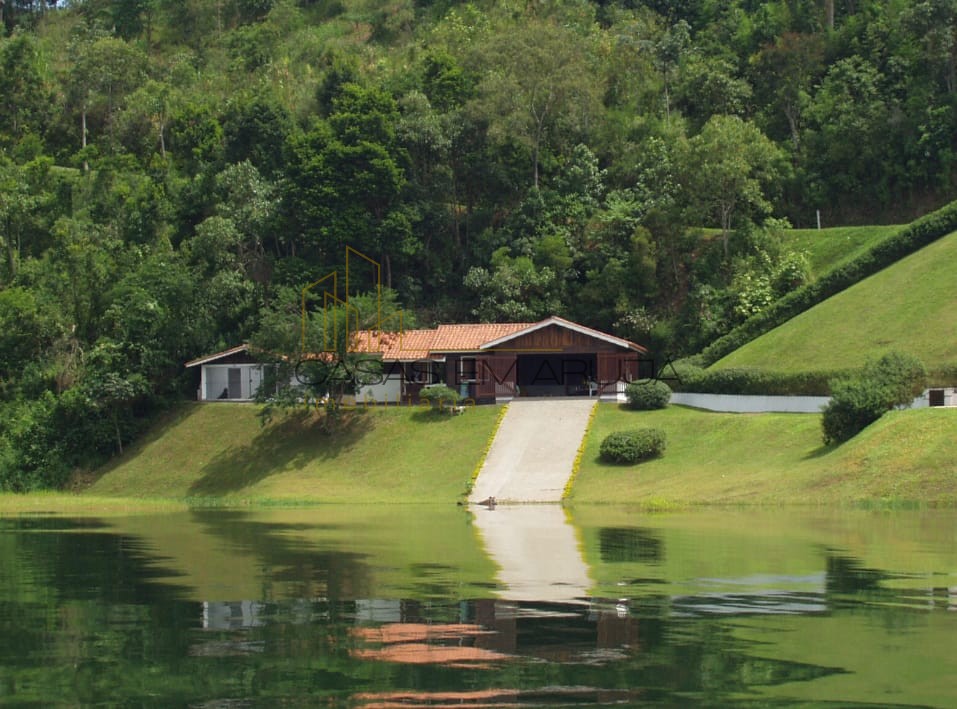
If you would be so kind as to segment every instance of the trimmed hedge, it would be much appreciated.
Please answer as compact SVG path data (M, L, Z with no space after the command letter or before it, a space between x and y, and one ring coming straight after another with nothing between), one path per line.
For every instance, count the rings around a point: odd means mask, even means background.
M614 463L631 465L660 455L664 452L666 445L666 435L662 430L655 428L642 428L633 430L614 432L605 437L600 445L600 458L604 461Z
M804 311L944 236L957 230L957 201L952 203L915 221L853 260L832 270L814 282L797 289L779 299L766 309L754 315L711 344L702 351L704 364L709 365Z
M759 395L791 395L826 396L830 394L830 382L839 377L850 374L852 370L815 371L782 373L751 367L730 368L718 370L706 370L686 362L676 362L673 366L675 371L663 373L676 378L668 380L674 391L716 394Z
M670 400L672 391L668 384L660 380L642 380L627 384L625 391L625 395L628 401L629 408L639 410L652 410L665 408Z

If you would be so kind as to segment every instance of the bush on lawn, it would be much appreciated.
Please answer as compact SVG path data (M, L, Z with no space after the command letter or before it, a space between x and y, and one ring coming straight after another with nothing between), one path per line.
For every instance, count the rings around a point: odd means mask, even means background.
M662 430L655 428L643 428L633 430L613 432L604 439L600 446L600 458L607 462L623 464L634 464L660 455L664 452L666 445L666 436Z
M876 360L871 360L857 373L831 383L832 399L824 409L822 419L823 436L826 444L845 442L878 419L886 412L898 406L908 405L926 388L927 372L920 360L913 356L897 352L891 352Z
M462 398L456 391L444 384L436 384L423 387L419 394L419 401L428 402L431 407L441 409L447 407L450 409L459 404Z
M651 410L665 408L670 400L672 391L668 384L660 380L642 380L630 383L626 386L625 393L630 408L640 410Z

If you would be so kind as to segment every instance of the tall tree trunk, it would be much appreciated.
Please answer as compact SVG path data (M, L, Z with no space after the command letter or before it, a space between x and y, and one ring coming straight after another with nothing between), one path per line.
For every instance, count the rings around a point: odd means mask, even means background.
M826 26L828 31L833 31L835 22L835 7L834 0L825 0L825 12Z
M118 420L118 416L114 407L112 419L113 417L117 446L119 454L122 455L123 453L122 439L119 425Z
M85 103L84 104L81 111L81 145L84 150L87 146L87 136L88 132L87 127L87 111ZM89 172L89 167L87 159L84 156L83 167L84 172Z

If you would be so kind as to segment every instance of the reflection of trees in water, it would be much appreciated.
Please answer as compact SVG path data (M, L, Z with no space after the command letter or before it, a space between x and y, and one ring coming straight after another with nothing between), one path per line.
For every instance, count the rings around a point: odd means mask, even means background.
M31 568L35 593L52 593L59 600L92 600L121 603L144 603L160 598L175 597L185 591L158 580L175 578L179 573L162 566L162 560L150 555L141 540L131 536L108 533L109 526L94 518L70 519L46 518L26 518L11 522L0 520L0 531L6 536L8 530L14 532L15 552L22 561Z
M837 595L879 592L881 581L888 578L887 574L878 570L865 568L858 559L839 555L833 552L828 552L826 558L826 590L829 595Z
M604 563L623 562L661 563L664 559L664 545L659 535L653 530L635 527L606 527L599 530L599 539L601 559Z
M255 555L269 572L262 574L263 584L267 586L274 582L282 582L288 589L288 595L301 598L326 598L331 600L363 598L371 595L372 583L371 572L361 555L345 551L318 548L289 533L304 529L302 525L257 521L246 512L227 510L194 510L193 517L208 532L227 541L245 553ZM263 588L262 599L274 597L269 588ZM322 525L310 525L314 530Z

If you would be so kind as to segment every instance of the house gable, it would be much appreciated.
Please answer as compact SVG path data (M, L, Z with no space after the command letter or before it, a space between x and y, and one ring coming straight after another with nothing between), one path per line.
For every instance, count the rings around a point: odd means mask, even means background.
M530 351L575 352L616 352L627 351L641 353L647 353L646 347L558 317L551 317L510 334L485 343L480 348L485 351L504 352Z
M204 365L251 364L257 364L261 362L261 359L254 357L250 352L250 348L248 344L244 344L226 350L189 361L185 365L186 369Z

